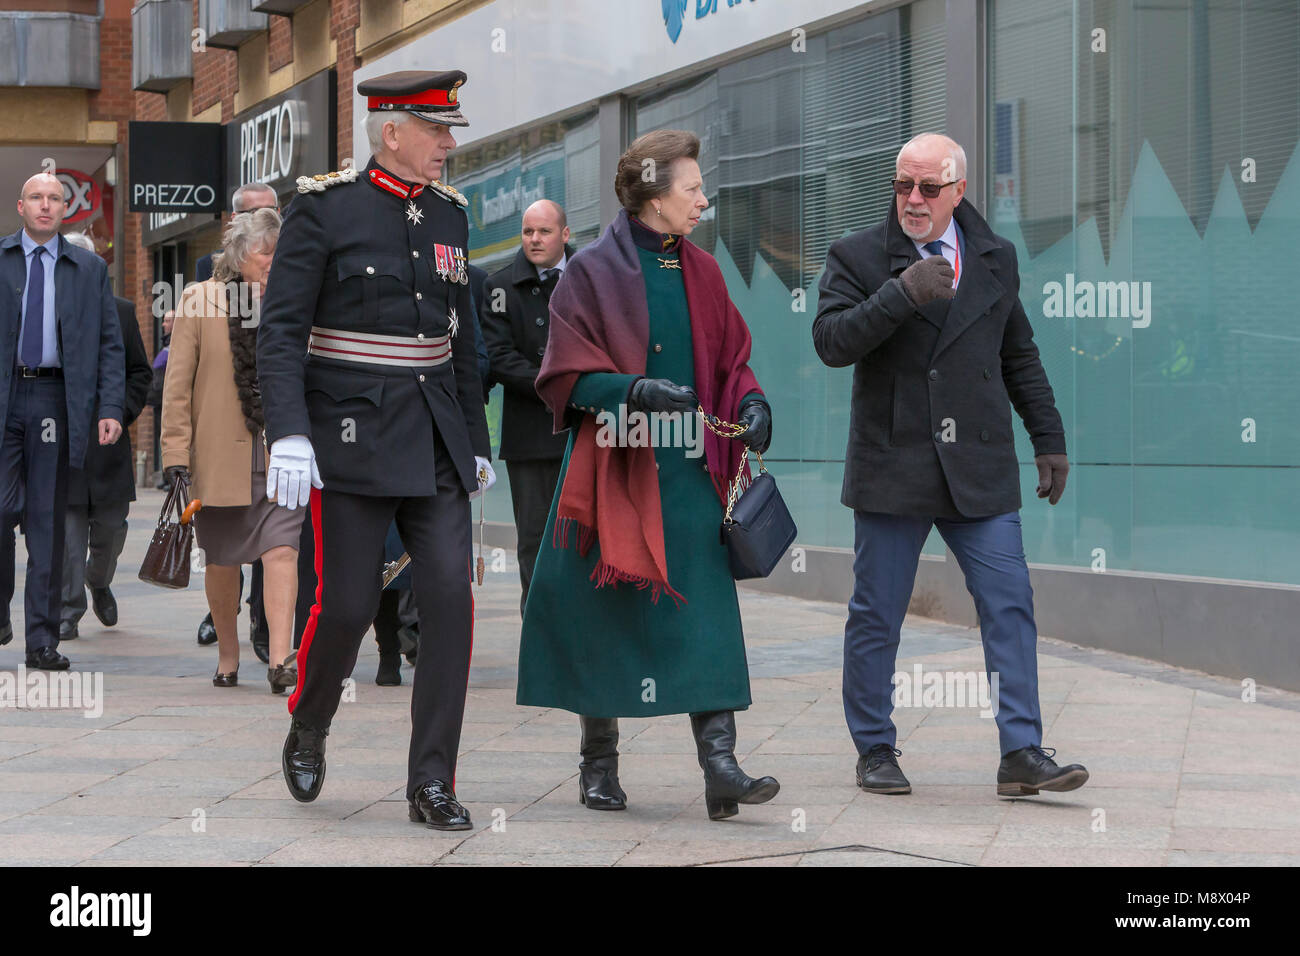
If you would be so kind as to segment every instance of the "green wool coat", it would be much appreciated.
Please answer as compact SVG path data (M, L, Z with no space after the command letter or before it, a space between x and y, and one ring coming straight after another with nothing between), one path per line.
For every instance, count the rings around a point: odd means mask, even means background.
M668 581L686 600L679 605L666 593L654 604L648 591L625 584L596 588L590 576L599 559L599 541L581 558L573 540L563 550L552 545L557 507L577 428L572 431L529 590L522 628L517 697L518 704L559 708L592 717L635 717L745 709L751 702L747 664L735 584L719 533L724 510L705 466L702 433L693 458L689 447L656 447ZM695 386L690 322L681 269L661 268L660 255L638 248L647 294L650 333L645 377L668 379L679 385ZM578 379L569 401L585 409L607 410L617 416L637 375L589 372Z

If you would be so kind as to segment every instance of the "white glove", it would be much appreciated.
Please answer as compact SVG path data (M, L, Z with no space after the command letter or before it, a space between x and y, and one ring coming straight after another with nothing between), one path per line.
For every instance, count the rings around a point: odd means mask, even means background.
M319 488L323 487L310 440L304 435L293 435L281 438L272 443L270 450L270 461L267 471L267 498L291 510L308 504L312 487Z
M493 486L496 480L496 475L488 459L476 456L476 473L478 480L479 489L468 496L470 500L477 498L485 491Z

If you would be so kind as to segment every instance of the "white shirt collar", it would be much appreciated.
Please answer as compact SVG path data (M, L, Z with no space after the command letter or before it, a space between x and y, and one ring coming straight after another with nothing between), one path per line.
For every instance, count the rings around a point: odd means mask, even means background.
M38 243L28 234L25 228L21 231L21 241L25 256L30 256L38 245L43 246L50 255L52 259L57 258L59 237L57 233L44 243Z
M952 256L947 250L957 251L957 239L955 217L950 220L947 228L944 233L939 239L946 247L945 254L951 260ZM930 254L924 249L925 243L913 241L918 252L923 256L927 256Z
M562 252L561 260L553 266L547 268L557 270L562 274L567 265L567 253ZM543 271L542 267L534 266L540 280Z

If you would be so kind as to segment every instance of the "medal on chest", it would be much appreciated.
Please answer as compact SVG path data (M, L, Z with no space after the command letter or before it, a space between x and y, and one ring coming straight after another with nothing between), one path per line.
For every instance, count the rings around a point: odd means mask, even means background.
M423 211L419 209L413 201L408 201L406 212L406 216L409 222L413 225L419 225L423 217Z
M453 306L449 311L447 318L449 325L448 337L455 337L457 333L459 321L456 309Z
M467 259L463 250L457 247L435 243L433 247L435 260L435 268L439 276L449 283L468 284Z

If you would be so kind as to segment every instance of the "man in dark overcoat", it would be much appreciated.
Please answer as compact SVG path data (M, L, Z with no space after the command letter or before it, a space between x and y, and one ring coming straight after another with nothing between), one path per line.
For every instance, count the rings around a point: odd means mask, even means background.
M536 392L535 384L549 335L549 300L573 251L567 244L570 235L563 208L551 200L538 200L525 211L522 223L522 244L512 264L489 276L478 308L493 377L504 386L499 458L507 464L517 536L517 551L522 588L521 615L527 599L529 584L557 483L568 433L553 433L552 416Z
M1055 506L1064 490L1068 469L1064 430L1020 297L1016 254L1010 242L994 234L964 196L967 160L960 145L940 134L923 134L906 143L897 158L893 205L885 223L840 239L829 248L813 332L817 353L829 367L854 366L850 428L841 501L855 512L855 585L845 631L843 696L846 718L859 754L857 785L872 793L910 793L910 785L899 766L892 712L896 653L923 545L935 526L958 561L976 605L1002 752L996 791L1005 796L1076 789L1089 777L1082 765L1059 766L1043 748L1036 665L1037 632L1020 522L1021 492L1010 410L1014 405L1032 440L1038 474L1037 494Z
M60 627L60 642L79 637L79 623L87 609L86 588L90 590L90 604L101 624L112 628L118 621L118 607L110 586L126 539L129 504L137 498L129 432L112 445L89 444L83 468L69 469L68 498L63 569L63 606ZM124 433L145 407L153 372L136 321L134 304L119 296L114 297L125 352ZM82 236L64 237L74 242Z

